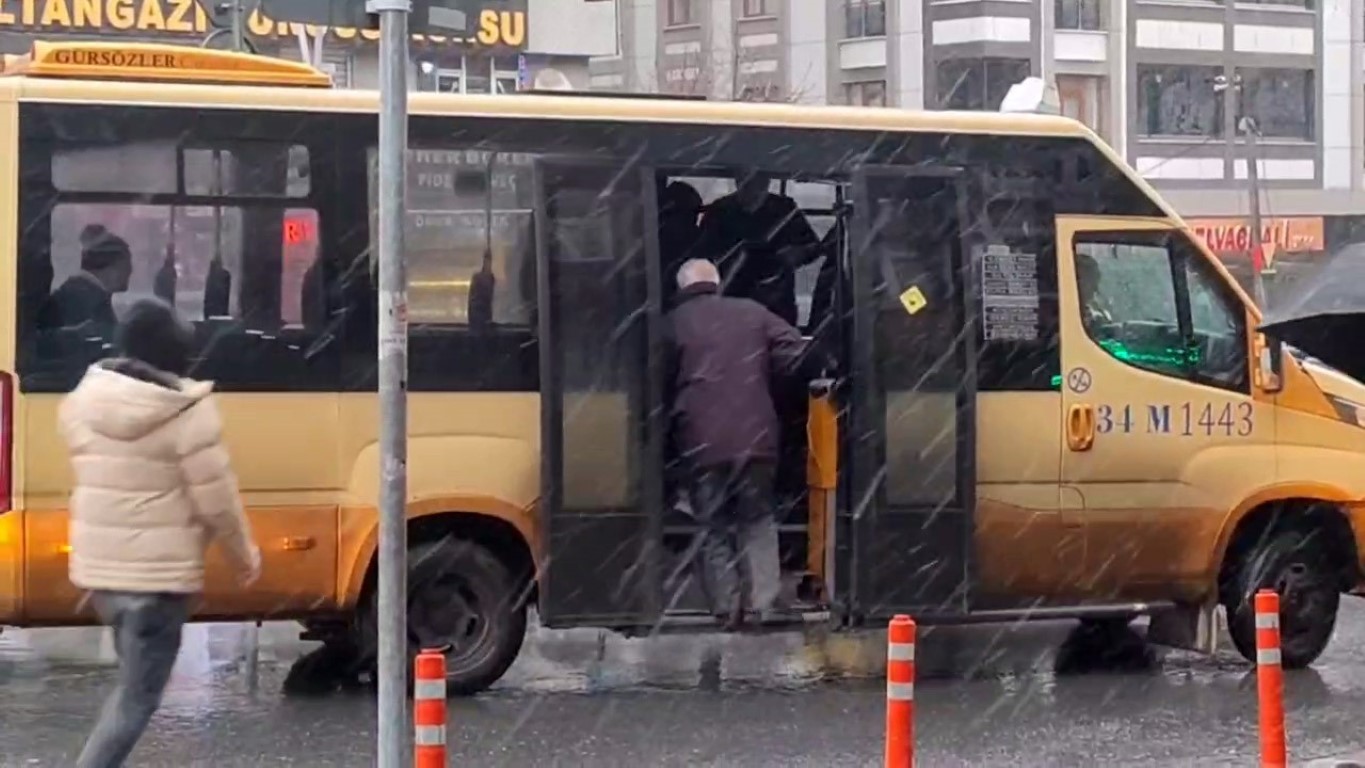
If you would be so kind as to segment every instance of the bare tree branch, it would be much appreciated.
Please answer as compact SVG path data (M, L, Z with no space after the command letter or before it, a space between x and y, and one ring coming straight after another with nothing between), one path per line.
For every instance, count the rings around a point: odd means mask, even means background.
M730 45L722 48L713 45L709 52L690 52L679 55L669 55L669 65L655 68L653 82L658 83L658 92L686 96L701 96L717 100L781 103L801 102L809 93L809 85L790 88L776 79L777 72L755 71L755 63L765 60L743 52L738 46ZM802 77L801 82L807 82L809 77ZM634 81L649 81L638 77Z

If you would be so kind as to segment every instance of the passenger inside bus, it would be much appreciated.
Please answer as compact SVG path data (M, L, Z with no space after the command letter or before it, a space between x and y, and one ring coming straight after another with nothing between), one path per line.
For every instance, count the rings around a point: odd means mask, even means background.
M698 254L718 265L724 280L723 293L755 300L792 326L799 326L799 311L796 292L796 270L817 261L821 254L820 239L793 197L772 191L773 176L758 169L745 169L735 175L738 188L708 204L702 219ZM773 394L783 433L777 476L779 519L789 519L798 508L805 489L807 394L805 383L780 377L773 381Z
M661 278L665 312L676 306L676 269L689 255L716 260L725 278L724 294L754 299L793 325L806 320L817 307L828 317L832 309L839 260L832 255L842 242L835 220L838 214L829 202L839 197L837 184L777 179L766 173L717 169L709 173L670 178L661 175L658 186ZM807 560L808 515L806 470L808 391L803 378L776 376L769 382L781 429L773 506L781 531L781 561L789 576L803 576ZM688 480L690 471L677 449L676 428L669 428L664 475L669 511L666 526L674 553L683 554L689 540L695 545L696 510ZM819 344L822 360L837 350L837 323L828 322L830 342ZM673 589L687 587L676 580L692 568L687 555L674 572ZM801 595L789 582L784 591L787 600ZM814 228L811 216L821 218L821 229ZM830 296L813 295L822 290Z
M664 308L671 307L676 288L676 277L679 266L688 258L697 244L700 235L699 220L702 209L702 197L694 187L683 181L666 182L666 178L660 178L659 217L662 298Z
M471 331L490 331L494 325L494 305L496 285L496 277L493 270L493 256L491 248L486 247L483 253L479 270L471 274L467 304L467 318Z
M228 316L230 312L230 303L232 280L231 272L225 267L221 255L216 254L210 261L205 279L203 315L205 319Z
M817 280L811 296L811 309L804 329L807 336L818 337L833 319L835 292L839 271L838 251L843 230L842 221L849 211L837 211L836 216L837 224L829 229L821 239L820 247L825 256L820 263Z
M178 273L173 249L168 248L166 256L156 273L153 282L153 293L156 297L169 304L174 305L176 294L176 288L178 280Z
M712 263L695 258L684 263L678 273L679 301L669 314L666 377L672 391L670 411L677 416L674 442L684 451L688 466L688 482L700 529L700 557L697 569L709 600L709 611L732 630L746 622L746 608L766 620L783 607L777 508L773 495L781 429L772 386L778 376L802 380L815 375L798 330L752 302L719 295L720 274Z
M127 291L132 272L132 252L127 242L98 224L88 224L82 230L79 237L81 250L79 271L68 278L48 298L39 313L38 322L39 329L55 329L88 326L97 332L112 331L117 319L114 312L112 299L114 294Z
M721 270L726 294L750 298L762 304L791 325L798 323L794 270L815 261L821 255L819 239L793 198L769 191L773 177L760 171L751 171L740 177L737 191L711 202L702 218L699 255L718 265Z

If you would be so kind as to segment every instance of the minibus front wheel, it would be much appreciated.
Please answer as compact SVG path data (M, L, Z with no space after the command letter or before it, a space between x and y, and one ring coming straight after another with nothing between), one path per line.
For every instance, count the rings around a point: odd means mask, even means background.
M1254 664L1256 657L1256 638L1254 596L1260 589L1271 589L1280 595L1281 664L1286 669L1304 668L1313 663L1326 648L1333 633L1340 601L1340 575L1321 529L1287 528L1265 534L1261 543L1244 553L1225 598L1229 633L1239 653Z
M446 654L448 695L457 696L477 694L497 682L518 657L527 630L527 610L508 567L485 546L452 536L446 536L436 541L415 543L409 547L407 625L411 655L425 648L443 649ZM363 645L373 654L377 646L377 589L370 590L362 618Z

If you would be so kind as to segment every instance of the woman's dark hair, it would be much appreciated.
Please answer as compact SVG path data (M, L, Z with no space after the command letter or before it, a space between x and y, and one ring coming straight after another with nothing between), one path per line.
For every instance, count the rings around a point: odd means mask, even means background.
M142 299L133 304L120 323L116 335L116 346L122 356L142 362L155 368L179 376L186 376L189 371L194 344L194 329L180 318L173 307L159 299Z

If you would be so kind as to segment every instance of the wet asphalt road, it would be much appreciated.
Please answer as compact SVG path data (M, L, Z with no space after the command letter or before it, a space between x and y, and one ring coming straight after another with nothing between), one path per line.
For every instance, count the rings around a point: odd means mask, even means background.
M631 641L609 636L600 663L598 632L533 632L523 657L498 690L472 700L452 701L450 712L451 766L875 766L880 762L884 694L878 676L883 637L680 637ZM919 764L926 766L1162 766L1255 765L1255 676L1229 649L1212 658L1170 651L1146 669L1118 668L1084 674L1057 673L1070 625L931 629L920 640L921 683L917 686ZM162 712L130 764L137 766L373 766L375 708L372 693L340 693L318 698L284 696L280 690L289 662L307 650L288 625L268 626L257 635L258 661L250 664L252 629L217 624L190 630ZM96 631L49 631L0 635L0 766L69 766L112 678ZM1332 648L1314 670L1286 676L1290 750L1295 763L1365 749L1365 601L1347 600Z

